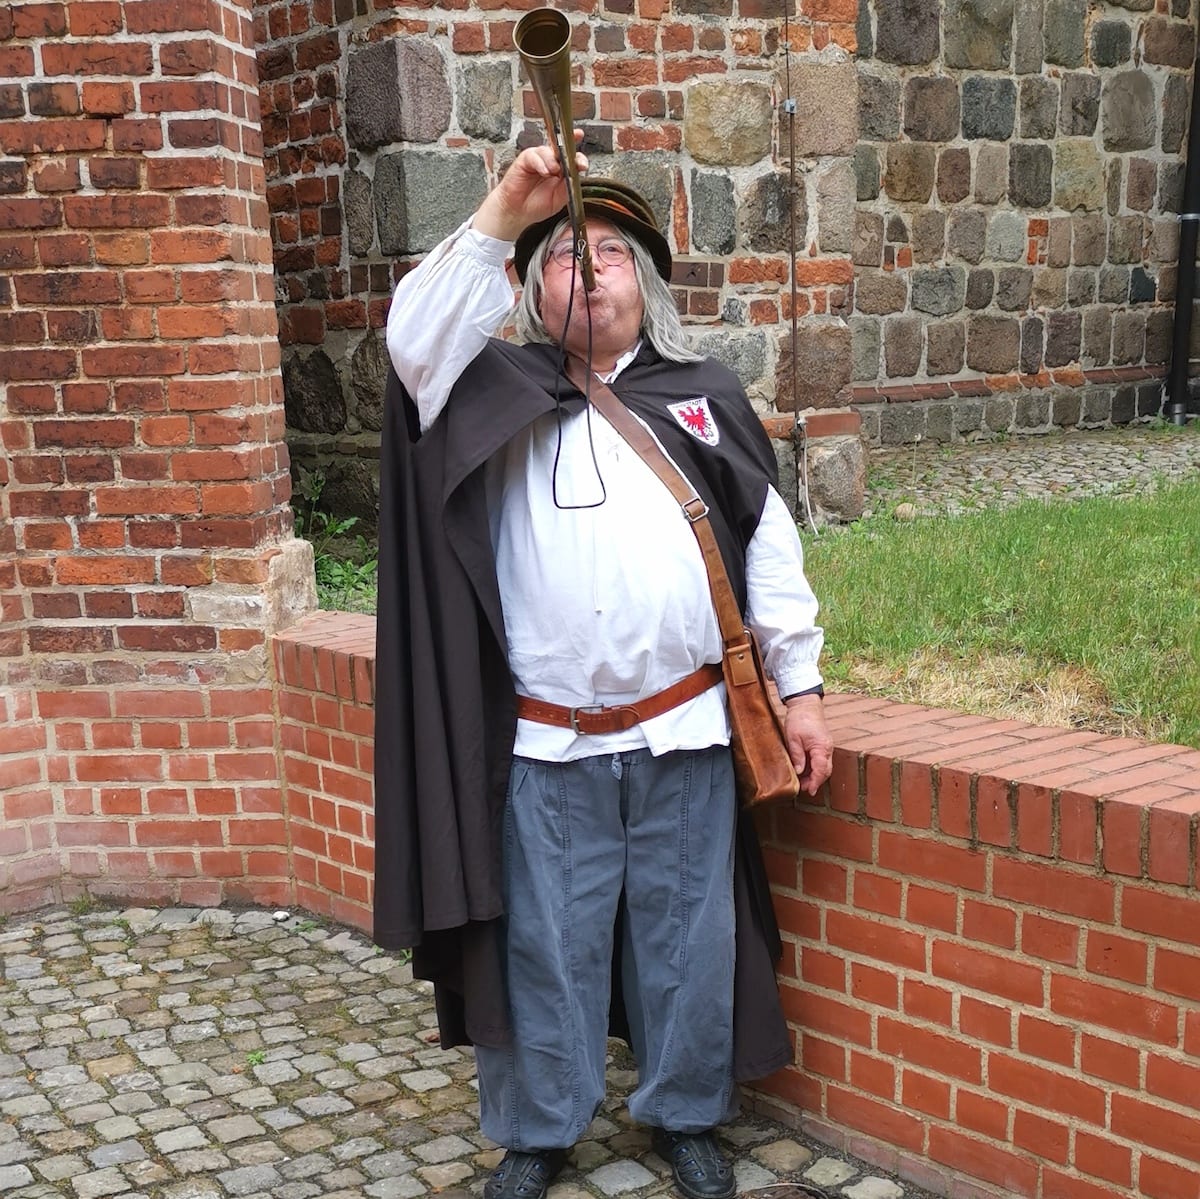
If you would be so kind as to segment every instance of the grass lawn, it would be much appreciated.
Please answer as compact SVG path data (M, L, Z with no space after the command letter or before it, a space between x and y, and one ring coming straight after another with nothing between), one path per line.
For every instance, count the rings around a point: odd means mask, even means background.
M834 687L909 701L1200 746L1200 479L1125 499L1093 498L1071 503L1032 502L955 517L926 517L907 523L882 515L805 542L806 570L822 603L827 646L822 666Z

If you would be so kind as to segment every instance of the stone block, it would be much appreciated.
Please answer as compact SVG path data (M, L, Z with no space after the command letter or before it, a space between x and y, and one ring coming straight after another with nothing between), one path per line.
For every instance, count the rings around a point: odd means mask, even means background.
M1181 150L1188 119L1190 100L1188 79L1185 75L1172 74L1165 80L1162 109L1161 150L1168 154L1177 154Z
M906 81L904 93L904 132L915 141L947 142L957 137L960 122L961 110L958 87L954 79L944 76L915 76Z
M1063 217L1050 218L1047 240L1047 265L1053 267L1065 267L1071 263L1071 244L1072 228L1070 219Z
M995 284L995 277L992 269L985 267L978 267L970 271L967 278L965 301L966 307L974 311L979 311L988 307L991 303L994 294Z
M1196 60L1196 42L1195 33L1190 23L1171 20L1164 17L1155 16L1147 19L1142 30L1143 60L1147 63L1188 70Z
M754 179L746 188L738 217L739 240L743 246L754 251L771 253L787 251L790 245L789 220L791 209L789 175L782 171L771 171ZM798 246L804 246L807 224L807 211L803 195L797 194L798 203L795 238Z
M1005 198L1008 180L1008 162L1009 148L1007 144L986 143L979 147L976 164L974 198L979 204L996 205Z
M907 245L909 241L909 234L908 227L903 216L898 213L891 213L887 219L886 232L886 240L894 245Z
M899 137L900 121L900 86L898 81L877 76L865 71L859 75L859 107L860 137L865 141L891 141Z
M945 0L945 62L948 67L974 69L1008 69L1011 61L1014 7L1014 0Z
M949 443L955 439L955 422L954 405L950 403L925 403L926 426L925 440L937 443ZM842 1193L848 1196L853 1192L861 1193L857 1188L844 1189ZM902 1199L902 1193L897 1185L896 1192L898 1199ZM879 1183L887 1180L878 1179Z
M1021 332L1020 371L1026 374L1035 374L1040 370L1042 363L1044 327L1042 319L1032 314L1022 319Z
M1177 261L1180 229L1178 222L1170 218L1158 218L1152 222L1150 235L1147 242L1147 259L1154 263L1171 263Z
M1184 190L1185 168L1182 162L1162 162L1159 168L1158 193L1158 206L1160 211L1166 213L1177 213L1181 212Z
M1156 298L1156 286L1154 278L1140 264L1131 268L1130 276L1129 303L1132 305L1148 303L1153 303Z
M1084 367L1103 366L1109 364L1111 349L1111 310L1102 304L1085 308L1082 312L1081 361Z
M713 329L694 334L693 343L698 353L714 358L734 372L747 390L760 394L766 373L767 353L766 333L760 330L728 332L724 330Z
M1106 220L1101 214L1088 214L1073 217L1071 222L1073 239L1072 254L1072 262L1077 266L1094 266L1104 262L1106 245Z
M1056 136L1059 102L1059 87L1056 80L1042 77L1029 77L1021 80L1019 88L1019 129L1021 138L1034 139L1048 139Z
M1053 156L1050 146L1042 143L1029 143L1017 142L1009 146L1009 168L1008 197L1013 206L1037 209L1048 207L1052 194Z
M1054 175L1054 200L1056 207L1066 211L1095 211L1103 208L1105 196L1104 157L1092 139L1076 138L1064 138L1059 141L1056 148L1057 159Z
M1033 309L1056 308L1066 304L1066 271L1060 268L1043 267L1034 271L1030 304Z
M1012 136L1015 122L1016 102L1016 87L1012 78L974 75L966 77L962 86L962 135L968 139L986 139L1004 141Z
M1043 37L1044 57L1046 62L1067 67L1078 67L1084 63L1084 42L1087 14L1087 0L1045 0L1043 23Z
M343 210L348 236L349 249L352 256L364 256L370 252L375 236L375 220L370 179L358 171L348 169L343 178Z
M874 35L869 4L859 4L856 25L856 50L860 60L868 60L874 57Z
M1095 132L1099 118L1101 89L1101 80L1093 74L1077 72L1067 74L1062 78L1059 123L1059 131L1064 136L1091 137Z
M511 63L506 59L501 61L469 63L458 71L458 122L463 132L469 136L496 142L508 142L512 131L514 84Z
M867 211L856 212L853 244L851 253L853 265L878 268L882 266L883 244L883 220L880 214Z
M885 376L890 379L911 378L920 372L922 349L922 320L916 317L894 317L884 322L883 338L884 350Z
M966 363L970 369L990 374L1000 374L1015 370L1019 362L1020 344L1020 322L1014 318L978 314L970 316L968 323Z
M1145 349L1144 355L1146 363L1150 365L1165 365L1170 361L1173 330L1173 312L1159 309L1146 314Z
M380 156L375 170L374 198L380 250L385 255L408 255L428 252L474 212L488 191L486 172L482 156L459 149L452 151L406 151Z
M1045 358L1046 365L1052 368L1064 366L1078 361L1080 354L1082 320L1079 310L1061 310L1048 313L1047 322Z
M927 345L926 354L926 371L931 376L957 375L962 370L965 345L965 323L961 321L938 321L929 323L926 328Z
M982 400L970 398L971 399L960 399L952 405L955 435L962 436L979 432L983 426L983 418L984 406Z
M1106 165L1106 210L1110 216L1115 216L1120 212L1121 206L1123 160L1118 156L1112 155Z
M389 360L383 340L375 331L371 331L359 342L350 359L350 378L353 414L362 428L376 432L382 430L384 393L389 365Z
M1033 270L1027 266L1002 267L996 273L996 302L998 307L1005 311L1020 312L1029 308L1033 282Z
M904 311L907 301L907 288L903 276L896 272L862 270L855 281L855 308L857 312L875 315L883 315Z
M878 197L881 184L881 176L879 159L874 147L868 144L862 143L856 147L853 162L856 186L856 197L858 201L870 201Z
M852 246L856 208L856 182L854 166L849 160L841 160L828 167L817 181L818 226L817 233L819 248L826 253L848 253Z
M1069 272L1067 301L1072 308L1095 303L1097 292L1097 272L1090 268L1074 268Z
M902 65L919 65L933 62L939 55L941 19L939 0L875 0L876 24L875 55L882 61Z
M1145 220L1140 216L1134 215L1114 218L1109 221L1108 261L1116 264L1142 262L1144 255L1144 240Z
M378 464L363 459L339 456L326 467L326 481L321 500L328 505L329 510L343 516L357 516L359 523L355 530L373 531L377 524L379 505Z
M1014 16L1013 70L1019 75L1040 74L1043 66L1043 37L1042 32L1043 10L1043 0L1017 0Z
M851 155L859 139L857 70L852 63L814 63L801 60L791 66L792 94L797 98L797 113L795 121L796 153L803 157L816 157L828 155Z
M809 498L814 508L814 516L843 523L853 522L862 515L866 490L867 456L861 437L839 436L810 439L808 448Z
M286 423L289 428L310 433L336 433L345 429L347 413L345 399L339 377L333 363L323 350L318 349L305 356L295 352L283 363L283 380Z
M1112 409L1113 390L1108 388L1095 388L1086 390L1083 399L1083 408L1080 423L1085 426L1100 426L1110 424Z
M1131 385L1117 388L1112 397L1111 420L1114 425L1128 424L1133 418L1136 412L1137 396L1136 388Z
M911 305L913 309L934 316L946 316L958 311L963 307L966 290L966 273L962 267L953 266L918 269L914 269L911 274Z
M913 216L912 246L914 263L931 263L939 261L944 255L945 249L946 217L943 211L935 209L922 209Z
M736 206L732 179L726 174L693 169L690 178L691 241L694 249L701 252L722 255L729 255L734 250L736 227Z
M886 404L880 411L880 427L879 439L882 445L910 444L923 439L925 435L925 409L920 403L906 403ZM809 1172L805 1177L812 1177Z
M948 250L950 254L967 262L976 264L980 262L984 252L987 229L987 214L982 208L957 208L950 213L948 231Z
M1012 430L1015 412L1015 401L1010 395L998 395L989 398L984 402L983 422L982 427L985 431L993 433L1006 433Z
M807 322L799 328L796 347L800 406L824 408L837 406L839 393L850 384L853 371L852 333L849 325L839 321L828 320L816 322ZM792 380L792 350L789 336L784 336L781 340L776 377L776 405L781 410L791 410Z
M1147 159L1134 157L1128 160L1126 180L1126 207L1139 212L1148 212L1153 205L1157 183L1157 169L1155 163Z
M1113 319L1112 350L1113 364L1118 366L1138 364L1143 360L1145 340L1145 313L1134 310L1115 313Z
M1073 389L1062 389L1051 393L1051 422L1057 426L1064 428L1076 427L1079 423L1082 410L1082 402L1080 393Z
M616 155L604 173L637 191L651 207L661 228L669 230L672 224L672 209L675 187L675 171L676 155L665 152L643 152L641 153Z
M1131 29L1129 24L1120 20L1102 20L1096 22L1091 28L1091 60L1094 67L1108 68L1118 66L1129 61L1131 57Z
M694 84L685 91L684 140L687 149L698 162L717 165L746 165L758 162L770 155L773 118L769 87L753 82L708 81Z
M849 321L852 343L852 379L856 382L872 382L878 379L881 348L881 321L876 317L855 316Z
M918 143L893 143L888 146L884 182L884 188L891 199L898 202L927 202L932 194L936 161L936 155L932 146Z
M1124 304L1128 302L1129 294L1130 271L1127 266L1115 265L1104 265L1099 272L1097 295L1101 303Z
M965 147L952 147L941 150L938 160L936 186L939 200L945 204L954 204L964 199L971 193L971 166L970 151Z
M1156 133L1156 103L1153 83L1149 75L1140 70L1131 70L1110 75L1104 82L1101 95L1101 107L1104 148L1115 153L1143 149L1154 145Z
M991 259L1002 262L1017 262L1024 261L1026 248L1026 219L1018 213L1003 211L994 214L989 223L987 243L987 254Z
M1028 431L1043 431L1050 425L1051 402L1049 394L1043 393L1023 393L1018 396L1015 404L1014 423L1017 429Z
M437 140L449 127L451 97L445 63L437 46L431 41L416 36L400 36L352 49L348 55L346 85L346 127L349 144L356 149L371 149L398 141L430 143Z

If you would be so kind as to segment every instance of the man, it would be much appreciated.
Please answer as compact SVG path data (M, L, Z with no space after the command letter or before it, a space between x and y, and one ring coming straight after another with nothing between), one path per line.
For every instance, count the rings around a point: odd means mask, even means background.
M668 289L672 253L644 199L613 181L583 182L596 290L584 291L564 213L566 186L551 149L524 150L472 218L399 284L386 334L392 363L382 475L377 713L376 941L414 948L414 970L435 983L442 1044L475 1044L483 1132L509 1151L484 1188L487 1199L539 1199L602 1103L609 1028L631 1040L640 1080L628 1103L688 1199L729 1199L735 1180L711 1130L736 1112L736 1081L764 1076L792 1059L772 974L779 942L752 824L736 812L717 628L705 569L691 527L666 489L569 380L593 371L616 390L705 500L732 584L788 706L787 738L804 790L813 795L829 775L831 755L816 661L822 643L794 525L775 487L773 451L735 376L690 350ZM524 292L513 317L523 346L492 339L512 307L504 264L513 249Z

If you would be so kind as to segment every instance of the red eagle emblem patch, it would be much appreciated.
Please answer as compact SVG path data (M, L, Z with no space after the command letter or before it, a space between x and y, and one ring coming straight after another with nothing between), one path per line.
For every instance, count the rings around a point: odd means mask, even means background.
M670 404L666 407L680 426L699 440L711 446L719 444L720 434L706 397L701 396Z

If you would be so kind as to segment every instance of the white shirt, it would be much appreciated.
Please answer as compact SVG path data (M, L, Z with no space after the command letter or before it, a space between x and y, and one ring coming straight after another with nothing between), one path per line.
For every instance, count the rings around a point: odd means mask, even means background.
M546 414L516 436L488 464L486 478L491 530L512 675L518 693L569 706L628 702L653 694L721 656L721 642L703 561L694 534L675 501L645 463L593 408L569 412L557 413ZM513 246L463 226L437 247L398 287L387 318L387 346L399 378L416 404L422 432L433 426L457 379L507 317L513 300L503 265ZM803 572L802 550L792 518L778 492L769 487L760 522L747 550L747 620L763 647L766 667L784 695L820 684L817 663L824 636L815 623L817 604ZM522 756L559 762L646 746L655 754L728 743L729 732L722 684L663 714L620 733L590 735L519 719L514 752ZM633 359L637 347L618 362L609 382Z

